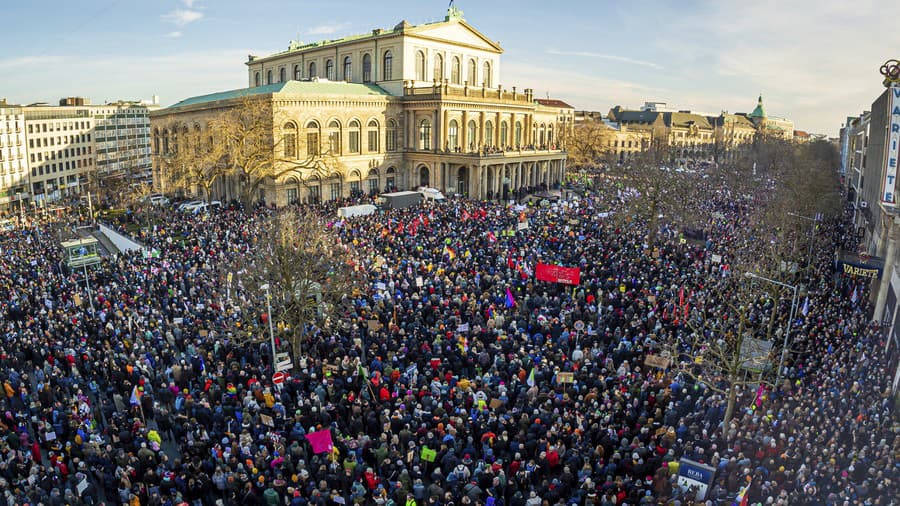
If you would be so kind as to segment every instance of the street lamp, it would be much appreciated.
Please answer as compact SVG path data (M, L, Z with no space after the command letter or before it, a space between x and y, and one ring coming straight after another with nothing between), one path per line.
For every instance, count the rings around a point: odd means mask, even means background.
M775 384L777 389L780 382L783 365L788 345L789 337L793 320L795 316L795 312L797 304L798 289L796 285L791 285L778 281L747 271L745 273L745 277L750 278L754 278L772 283L782 287L791 289L793 293L790 312L789 319L784 339L783 346L778 368L776 380Z
M277 364L276 351L272 318L271 304L270 302L271 298L269 288L269 284L267 283L260 287L260 289L264 290L266 294L267 308L267 313L269 325L270 341L271 348L272 354L272 364L274 370Z

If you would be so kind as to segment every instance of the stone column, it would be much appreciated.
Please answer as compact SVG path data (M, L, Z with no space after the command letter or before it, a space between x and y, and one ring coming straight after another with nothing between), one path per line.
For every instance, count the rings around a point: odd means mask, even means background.
M433 118L432 122L434 126L433 137L432 135L433 147L433 152L438 153L442 148L442 140L444 133L440 119L440 113L439 109L435 109L432 114Z
M414 128L414 112L410 110L406 110L406 141L405 143L408 150L412 150L415 149Z
M463 109L462 116L462 124L460 128L459 136L461 140L460 143L462 152L466 152L468 148L468 141L467 137L468 129L468 111Z
M516 147L515 131L516 115L515 113L510 113L510 122L508 132L508 137L507 142L511 147Z
M479 112L479 121L478 140L475 144L477 149L484 145L486 140L484 139L485 133L485 122L486 118L485 116L485 112L481 111L483 112Z
M448 143L449 137L448 139L449 119L449 111L444 110L442 116L443 116L442 125L442 134L441 149L448 147Z

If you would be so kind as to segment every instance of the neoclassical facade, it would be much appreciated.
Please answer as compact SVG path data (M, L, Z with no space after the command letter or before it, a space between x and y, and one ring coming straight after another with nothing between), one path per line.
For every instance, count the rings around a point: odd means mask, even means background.
M459 9L451 8L443 21L413 27L404 21L390 30L373 30L370 34L308 44L292 41L287 51L264 57L248 57L249 88L186 99L151 115L156 182L165 191L165 167L166 139L188 125L203 126L210 116L251 96L271 102L276 155L287 163L317 155L333 157L337 168L329 174L298 169L269 182L260 189L260 199L280 205L295 201L333 200L354 194L431 187L473 198L506 198L523 189L551 188L563 182L566 168L565 133L574 123L574 109L563 101L534 98L532 89L505 88L499 82L501 48L465 22ZM238 181L224 180L215 189L216 197L231 198L237 194Z

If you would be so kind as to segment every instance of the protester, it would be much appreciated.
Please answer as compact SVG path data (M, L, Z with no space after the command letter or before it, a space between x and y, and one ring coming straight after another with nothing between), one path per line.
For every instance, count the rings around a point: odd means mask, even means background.
M742 210L721 187L709 189L707 241L686 241L667 225L655 254L645 244L647 230L637 222L625 227L595 209L616 209L629 194L587 190L583 199L525 206L459 199L343 220L334 217L335 203L315 206L348 250L367 283L338 306L328 325L310 322L307 342L287 382L275 386L269 341L241 341L234 331L247 313L262 310L237 279L226 286L224 270L260 242L259 225L277 210L236 206L206 215L159 214L137 237L147 251L114 255L84 272L66 269L58 244L60 221L47 220L0 233L3 314L0 371L4 394L0 400L0 485L8 504L230 504L289 505L376 504L410 505L704 504L676 482L682 456L718 469L706 503L730 504L744 489L751 504L888 504L896 498L900 441L895 435L883 329L867 321L866 285L844 277L837 285L828 255L847 235L842 222L822 224L819 258L808 277L809 303L795 331L786 377L792 388L770 392L757 404L754 390L742 390L732 426L722 428L726 399L673 369L645 367L644 358L691 333L669 307L679 302L679 286L695 286L694 298L722 297L708 280L733 275L723 270L730 249L740 246ZM579 268L581 281L575 286L536 280L538 263ZM569 372L573 383L558 381Z

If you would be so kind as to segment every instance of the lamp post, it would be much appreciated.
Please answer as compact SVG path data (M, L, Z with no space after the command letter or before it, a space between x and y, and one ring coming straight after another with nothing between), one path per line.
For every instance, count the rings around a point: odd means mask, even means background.
M259 287L264 290L266 294L267 308L267 313L269 325L270 341L271 350L272 354L272 361L273 370L275 369L277 364L276 353L273 324L272 322L271 305L270 301L271 299L269 288L269 284L267 283Z
M795 314L797 302L798 290L797 285L791 285L746 271L745 277L750 278L754 278L772 283L785 288L791 289L793 293L788 323L784 338L783 346L779 363L775 384L777 389L780 382L783 365L785 359L791 328Z

